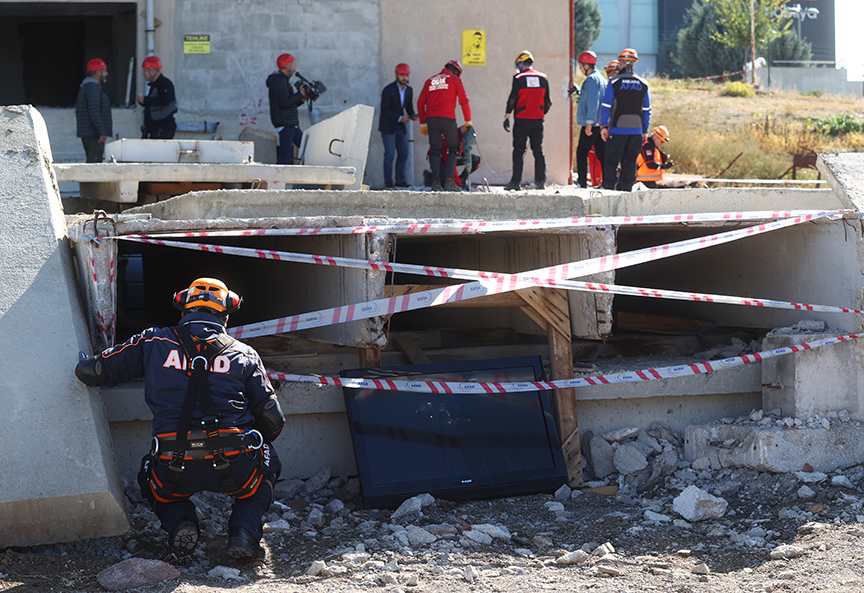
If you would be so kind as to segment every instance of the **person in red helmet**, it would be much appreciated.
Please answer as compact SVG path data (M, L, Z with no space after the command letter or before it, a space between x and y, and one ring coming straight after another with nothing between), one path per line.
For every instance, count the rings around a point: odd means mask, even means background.
M588 187L587 175L590 149L594 149L596 157L602 164L605 160L605 142L601 135L600 126L600 104L606 90L606 79L596 70L597 56L593 51L583 51L577 58L578 66L581 72L586 78L583 83L577 106L576 123L581 127L577 145L576 157L577 183L579 187L584 188ZM592 177L592 185L597 186L599 180Z
M408 158L409 145L407 134L407 127L410 121L418 119L413 106L413 88L408 85L410 73L410 67L406 63L401 63L396 66L395 71L396 80L384 87L381 96L381 106L379 128L384 146L384 176L385 188L394 188L393 169L394 154L396 158L395 187L408 187L406 180L406 166Z
M162 74L162 62L157 56L149 56L143 61L142 66L143 75L148 84L149 89L147 94L139 94L136 101L144 107L144 123L141 128L143 139L172 139L176 133L177 126L173 115L178 111L174 86L172 82Z
M441 71L426 81L419 96L417 109L421 126L421 134L428 135L430 144L431 190L438 191L442 189L440 169L443 149L442 136L445 140L447 147L447 161L445 167L443 189L447 191L461 191L461 187L453 179L459 147L459 142L455 111L457 99L461 107L464 119L463 131L472 126L470 106L461 78L462 66L457 60L450 60Z
M511 91L507 102L504 123L504 130L510 132L510 113L514 114L512 162L511 179L504 189L520 191L524 156L529 139L534 159L534 177L536 189L545 189L546 173L545 159L542 148L543 136L543 124L545 116L552 104L550 96L548 81L545 74L533 69L533 55L527 49L518 55L515 61L517 71L512 80Z
M271 504L281 465L275 450L270 445L284 428L284 416L259 355L252 347L230 337L226 331L229 315L241 307L242 298L217 279L202 276L174 296L172 303L182 316L175 327L151 327L122 343L79 361L75 369L77 379L88 386L117 385L144 376L144 400L152 413L151 450L143 458L137 481L143 498L148 502L167 533L169 550L177 559L192 555L201 533L192 494L205 491L226 494L234 498L228 525L227 555L244 561L265 556L260 543L263 533L263 516Z
M285 53L280 55L277 59L277 71L270 74L266 81L270 106L271 123L276 129L279 136L279 144L277 164L292 164L295 145L299 148L302 138L302 132L299 126L299 117L297 108L306 101L305 86L301 86L296 92L291 86L290 79L297 70L297 62L293 55Z
M102 85L109 75L106 63L102 59L95 58L89 61L87 68L87 75L80 85L76 103L76 135L81 138L84 147L87 163L102 163L104 155L104 146L106 141L112 134L112 117L110 100Z

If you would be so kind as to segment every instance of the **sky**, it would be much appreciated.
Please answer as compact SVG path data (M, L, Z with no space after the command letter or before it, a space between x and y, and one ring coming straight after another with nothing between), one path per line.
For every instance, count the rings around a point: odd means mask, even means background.
M836 59L839 66L845 60L845 66L849 71L849 79L864 80L864 36L861 31L864 21L864 0L835 0L836 21L835 25L836 39Z

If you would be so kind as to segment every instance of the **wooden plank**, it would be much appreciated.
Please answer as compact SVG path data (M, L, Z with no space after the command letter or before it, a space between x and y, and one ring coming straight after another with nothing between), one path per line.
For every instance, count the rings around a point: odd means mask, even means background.
M404 334L394 337L393 342L397 349L403 354L410 364L429 364L431 361L410 335Z
M569 340L571 336L570 325L569 302L565 290L533 287L516 291L535 311L541 315L548 325L554 328Z
M214 182L143 182L139 184L140 192L146 194L160 194L181 195L195 191L218 190L222 188L222 184Z
M359 362L360 368L375 368L381 366L381 350L376 347L363 347L358 348L359 356Z
M571 487L579 487L582 483L581 449L579 435L577 406L574 388L565 388L553 391L554 402L556 413L556 422L562 445L568 476L568 482ZM573 370L571 339L563 335L555 329L550 327L548 331L550 358L550 370L553 380L571 379L574 375Z

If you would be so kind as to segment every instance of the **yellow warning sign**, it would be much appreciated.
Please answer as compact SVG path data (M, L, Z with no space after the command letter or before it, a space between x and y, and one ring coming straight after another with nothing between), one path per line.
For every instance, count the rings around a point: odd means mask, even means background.
M210 34L200 34L198 35L184 35L184 54L210 54Z
M473 66L486 66L486 30L463 29L462 36L462 64Z

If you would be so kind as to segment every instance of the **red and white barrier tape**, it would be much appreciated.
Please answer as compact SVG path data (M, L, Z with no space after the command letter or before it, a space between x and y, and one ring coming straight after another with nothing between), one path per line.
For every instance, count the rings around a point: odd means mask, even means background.
M509 231L559 229L605 226L688 223L779 219L796 217L821 212L816 210L789 210L785 211L749 211L735 212L634 216L590 217L485 222L481 221L417 224L393 224L345 227L325 227L265 229L227 230L164 233L98 237L98 239L154 239L177 238L280 236L331 235L366 234L380 232L401 234L478 233ZM853 212L838 209L836 213Z
M746 70L739 70L741 71L725 73L718 75L694 78L684 77L683 80L688 81L699 81L710 80L714 79L723 80L730 77L744 74Z
M442 267L427 266L285 252L247 248L181 242L133 237L132 241L187 249L274 260L365 269L435 277L446 277L467 280L492 280L500 277L507 278L507 274ZM535 285L587 292L602 292L622 295L739 305L784 309L815 311L833 313L864 313L860 310L833 306L790 302L746 297L666 290L597 283L591 283L563 280L550 281L542 278L534 278Z
M518 274L503 274L473 282L355 304L259 322L230 329L228 333L236 338L261 336L324 326L413 310L541 285L554 286L562 280L631 266L734 241L745 237L764 233L833 215L835 212L822 212L817 214L801 216L689 240L535 270Z
M617 373L613 374L552 381L494 383L474 382L457 382L381 379L346 378L291 374L271 371L267 373L270 378L284 381L353 388L424 393L460 393L473 394L488 393L492 394L535 391L539 390L627 383L673 378L702 374L741 366L789 354L853 340L862 336L855 334L848 334L766 351L719 360Z

